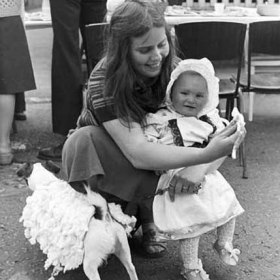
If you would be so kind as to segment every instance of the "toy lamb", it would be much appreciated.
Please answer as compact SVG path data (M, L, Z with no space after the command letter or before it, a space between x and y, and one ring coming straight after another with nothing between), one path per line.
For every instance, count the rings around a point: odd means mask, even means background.
M129 275L131 280L138 280L135 268L132 262L127 237L135 225L136 219L124 214L119 205L112 203L108 204L104 198L99 194L90 190L89 186L85 186L87 193L86 195L77 192L66 182L57 178L56 176L43 167L41 163L33 164L24 164L22 168L17 172L19 176L24 176L27 180L29 187L33 192L27 199L20 220L25 228L25 235L31 244L40 243L40 248L47 256L44 266L47 270L50 266L54 266L50 280L54 280L54 278L60 271L64 272L76 268L82 264L85 273L90 280L100 280L98 268L107 258L109 254L114 254L118 257L125 267ZM95 217L97 212L102 214Z

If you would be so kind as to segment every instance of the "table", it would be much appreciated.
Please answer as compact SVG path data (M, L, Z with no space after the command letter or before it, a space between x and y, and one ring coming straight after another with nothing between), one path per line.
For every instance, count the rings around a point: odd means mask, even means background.
M215 13L204 13L206 14L190 15L166 15L165 19L167 23L171 26L189 22L201 22L214 21L235 22L243 23L248 24L252 22L261 21L278 21L280 20L280 16L265 16L255 15L249 16L251 15L245 16L233 16L229 14L215 15Z
M196 14L174 15L166 15L165 18L167 23L171 26L177 25L183 23L191 22L214 21L237 22L249 24L249 23L259 21L271 21L280 20L280 15L279 17L275 16L261 16L256 13L256 9L250 8L250 15L238 16L237 14L233 15L233 13L227 13L218 15L213 12L209 11L201 11ZM52 27L52 23L50 18L46 18L38 16L37 19L33 19L29 18L24 21L27 30L37 29L48 28Z

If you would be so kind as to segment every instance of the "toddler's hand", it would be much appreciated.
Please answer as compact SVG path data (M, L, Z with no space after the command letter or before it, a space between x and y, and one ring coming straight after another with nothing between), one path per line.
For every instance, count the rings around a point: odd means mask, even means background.
M206 148L204 148L206 162L210 162L217 159L228 155L231 154L234 144L240 135L240 134L237 130L237 126L236 121L231 121L227 127L226 127L221 131L214 135L214 136Z
M204 174L200 174L200 176L195 176L197 177L194 181L190 181L189 179L190 175L188 168L184 168L175 174L170 181L168 191L170 198L171 201L175 201L175 194L179 195L180 193L197 194L199 190L201 187L201 183L200 183L203 179L204 178Z

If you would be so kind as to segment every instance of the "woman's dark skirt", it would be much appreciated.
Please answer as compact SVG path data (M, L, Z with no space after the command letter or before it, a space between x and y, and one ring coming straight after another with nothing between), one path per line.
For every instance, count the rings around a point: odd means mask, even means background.
M6 17L0 18L0 94L13 94L26 91L31 90L36 88L35 83L31 60L29 51L25 32L22 20L20 16L14 16L10 17Z
M134 168L128 160L124 156L119 148L105 130L103 127L88 126L79 129L68 138L64 145L62 157L62 165L69 182L88 180L96 175L100 175L101 183L98 187L101 191L115 196L125 201L134 201L140 202L145 200L148 196L153 195L156 189L159 177L152 171L142 170Z

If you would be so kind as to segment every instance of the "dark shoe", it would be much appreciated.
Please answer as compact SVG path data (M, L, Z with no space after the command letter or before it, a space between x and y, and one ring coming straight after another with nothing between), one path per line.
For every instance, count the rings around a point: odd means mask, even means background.
M14 119L18 121L23 121L27 120L27 118L26 114L22 112L19 112L14 114Z
M45 148L40 150L38 154L37 158L44 160L62 161L62 150L64 143L62 143L57 146Z

